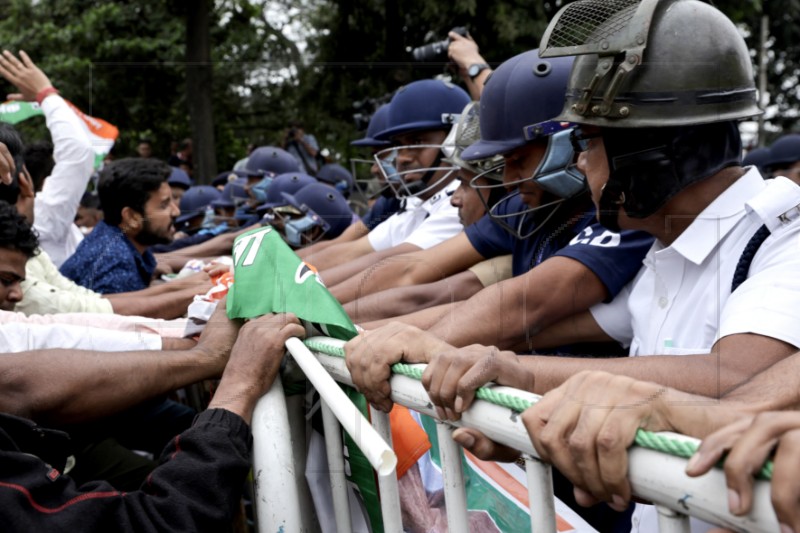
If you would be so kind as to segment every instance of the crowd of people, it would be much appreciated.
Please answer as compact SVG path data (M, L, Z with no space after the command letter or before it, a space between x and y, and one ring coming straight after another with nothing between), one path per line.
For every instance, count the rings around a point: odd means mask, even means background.
M95 152L75 113L25 51L0 53L0 75L17 89L9 99L39 102L51 139L25 143L14 128L0 122L0 432L0 523L7 532L57 528L87 531L223 531L238 512L252 453L249 423L255 403L278 376L286 339L307 331L294 314L271 314L243 323L226 317L224 298L199 332L187 311L231 272L233 239L257 227L271 226L323 282L361 331L345 345L347 366L358 389L375 408L391 412L391 365L400 362L428 364L421 380L441 420L458 420L474 401L476 389L490 382L544 395L521 416L540 458L554 465L556 494L599 531L657 531L657 512L646 503L633 503L626 456L637 429L678 432L703 439L685 472L701 476L723 459L730 513L744 516L753 505L753 472L773 457L772 501L782 532L800 531L800 485L793 474L800 461L800 408L795 381L800 363L800 256L800 133L787 133L766 147L744 152L738 123L760 114L750 56L736 26L721 12L701 0L665 0L622 9L609 2L606 18L588 23L594 0L579 0L566 6L550 23L540 46L489 67L471 36L450 32L449 56L461 83L429 78L408 83L372 114L366 132L350 144L369 157L374 194L366 211L354 208L353 195L362 186L345 166L325 160L314 137L294 121L283 134L282 146L251 146L240 162L205 185L191 178L191 140L183 141L168 162L153 157L150 141L139 142L136 155L104 164L91 193ZM482 460L514 460L519 453L493 442L474 428L459 428L452 437ZM219 384L199 413L174 392L206 379ZM416 464L403 475L420 477Z

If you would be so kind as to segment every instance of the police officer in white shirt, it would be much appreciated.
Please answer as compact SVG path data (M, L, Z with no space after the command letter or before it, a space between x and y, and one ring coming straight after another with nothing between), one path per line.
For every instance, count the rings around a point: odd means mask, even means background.
M544 393L584 370L599 370L665 385L686 392L718 399L800 348L800 256L796 251L800 232L800 187L782 176L765 182L755 168L742 169L738 121L760 114L748 50L735 25L717 9L699 0L664 0L617 8L609 3L599 19L596 0L579 0L564 7L548 26L539 49L543 57L578 54L569 81L565 106L559 119L579 124L572 141L581 154L577 165L587 177L601 222L611 230L634 229L650 232L656 239L629 291L607 306L593 309L594 322L580 321L584 336L604 330L630 345L631 358L607 359L527 356L476 347L452 351L415 331L412 344L431 354L426 374L440 377L430 380L428 392L434 404L456 417L471 405L474 389L488 381ZM540 418L530 436L561 472L581 488L597 491L591 499L585 491L579 501L589 503L599 497L624 508L631 495L604 493L597 477L607 473L598 462L599 447L588 423L577 423L583 411L568 394L563 401L573 407L553 411L553 418ZM484 436L464 427L453 434L455 439L482 457L497 451ZM637 508L633 521L635 531L657 531L655 509ZM377 329L370 336L371 347L386 353L389 343L402 344L399 333L381 346ZM605 433L604 446L614 436Z
M457 210L449 201L458 184L452 164L444 162L441 147L457 116L470 101L466 92L459 87L440 80L429 79L413 82L399 89L390 101L386 129L376 134L375 139L392 141L391 147L377 153L375 157L395 195L404 201L401 209L360 239L331 246L304 259L319 269L327 285L331 286L386 257L432 247L461 231Z

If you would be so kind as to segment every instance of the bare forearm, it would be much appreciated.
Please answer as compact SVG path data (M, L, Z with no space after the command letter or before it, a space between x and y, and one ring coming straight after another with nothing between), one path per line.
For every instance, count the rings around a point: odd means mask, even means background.
M533 351L557 347L577 343L598 343L614 341L596 322L590 312L586 311L581 313L568 317L546 328L542 332L519 344L514 350L518 353L529 353Z
M408 260L404 255L384 259L375 264L372 254L326 271L323 274L325 280L335 284L331 289L331 293L342 303L351 302L357 299L362 299L389 289L409 285L410 276L407 275L413 267L413 263L409 264Z
M322 272L351 261L374 251L371 247L366 239L359 239L351 242L345 242L330 246L328 248L312 254L307 254L302 258L310 264L315 266L318 271ZM330 287L335 283L325 281Z
M776 363L762 372L755 375L744 383L724 394L723 399L728 402L759 406L759 410L775 410L800 409L800 351Z
M192 287L178 291L167 292L154 296L132 296L121 298L113 298L117 295L107 295L113 307L114 313L123 315L170 319L182 317L186 314L189 305L198 291Z
M420 250L416 246L408 244L402 244L385 250L370 252L352 260L321 272L320 276L331 289L332 294L343 303L351 301L363 294L368 294L375 291L365 292L362 283L377 275L383 278L384 274L376 274L381 271L384 264L390 267L395 259L399 262L401 269L403 261L397 257ZM383 288L388 288L392 286L388 281L372 280L370 284L374 287L386 286Z
M456 310L461 302L453 302L432 307L408 314L400 316L387 318L360 324L364 329L370 330L379 328L392 322L398 322L414 326L421 329L426 330L434 324L438 323L447 319L448 317L452 327L458 327Z
M463 303L460 309L460 327L453 327L452 321L446 318L430 327L429 331L453 346L466 346L472 344L493 345L505 349L516 345L539 332L541 328L536 323L536 318L526 312L526 299L522 293L515 289L509 291L504 283L500 283L485 288Z
M563 257L553 257L540 264L527 273L489 286L465 302L462 319L462 327L457 331L444 325L435 325L430 331L439 334L447 342L456 346L475 344L494 345L504 349L511 349L537 335L547 327L569 316L586 310L591 306L604 300L607 295L606 287L593 272L577 261Z
M191 257L206 257L224 255L230 255L235 238L244 233L258 227L256 226L250 226L234 232L229 232L218 235L202 243L186 247L180 250L181 254Z
M714 398L719 398L726 392L741 384L763 369L763 365L755 365L750 371L728 363L713 354L671 356L659 355L607 359L575 358L552 356L520 356L527 368L533 372L535 377L535 392L542 394L560 385L570 377L583 370L600 370L644 381L650 381L688 393Z
M465 300L479 291L483 286L474 274L468 271L438 282L391 289L362 297L345 305L345 309L354 321L361 323L369 322L396 317L403 317L436 306ZM424 326L415 321L415 325L426 329L436 322L424 321ZM398 320L405 322L402 318Z
M3 355L3 370L0 374L0 410L44 422L73 423L96 419L128 408L147 399L220 374L224 363L207 356L198 350L168 351L119 352L110 353L64 350L45 350ZM126 380L120 376L130 376Z
M222 255L230 255L235 238L245 232L254 229L255 225L235 232L224 233L202 243L182 248L173 252L155 254L158 261L167 264L176 272L182 268L190 259L201 259L205 261L210 261Z

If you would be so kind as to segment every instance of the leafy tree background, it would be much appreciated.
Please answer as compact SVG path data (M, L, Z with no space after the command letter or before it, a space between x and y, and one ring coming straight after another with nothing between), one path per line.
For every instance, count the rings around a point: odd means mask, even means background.
M518 0L429 2L421 0L248 0L160 0L140 1L56 0L0 0L0 44L11 51L25 49L50 77L62 94L88 113L118 125L121 134L114 151L116 157L132 156L139 138L151 138L157 157L168 158L170 141L203 136L213 139L214 150L198 180L206 182L244 156L247 143L278 144L288 120L297 119L343 162L356 154L348 142L359 136L352 114L370 112L375 101L414 79L452 74L445 61L414 63L409 49L445 37L449 28L466 25L489 63L496 65L515 54L537 47L543 30L564 1L524 2ZM717 0L713 3L742 27L755 58L761 13L770 15L769 78L771 138L798 126L798 70L800 66L800 1ZM209 60L186 62L196 50L187 48L188 25L196 32L205 32L210 43ZM41 121L29 121L19 126L28 141L48 135ZM199 100L210 108L208 125L189 119ZM203 82L187 81L187 70L205 68ZM197 10L204 10L206 27L198 26Z

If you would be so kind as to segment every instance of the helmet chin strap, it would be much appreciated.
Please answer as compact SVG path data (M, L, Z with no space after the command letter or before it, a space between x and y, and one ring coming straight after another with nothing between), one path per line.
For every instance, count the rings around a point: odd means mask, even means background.
M619 225L618 218L620 207L625 201L624 185L610 178L603 188L599 204L599 209L598 218L601 225L610 230L618 233L621 229Z

